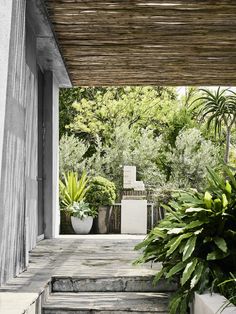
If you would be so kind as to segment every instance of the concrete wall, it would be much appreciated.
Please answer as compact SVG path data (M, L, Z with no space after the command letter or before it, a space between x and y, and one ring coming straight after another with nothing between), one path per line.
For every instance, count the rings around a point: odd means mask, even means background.
M45 238L49 238L56 237L59 233L59 220L58 187L58 160L59 138L58 130L59 124L59 114L58 112L59 108L58 104L59 90L59 86L55 77L51 71L46 71L44 77L44 112L45 134L45 148L44 159L45 157L44 175L45 179L44 184L44 204L45 226Z
M25 0L12 0L11 26L10 43L6 93L4 124L4 134L3 143L1 149L2 159L0 189L0 257L0 283L3 283L20 272L25 268L25 242L26 238L25 229L25 197L26 193L25 174L26 149L25 140L26 136L25 127L26 97L27 98L25 83L26 68L25 59Z
M6 34L2 39L5 44L0 46L1 66L0 96L2 96L0 110L0 235L0 285L24 270L27 265L29 251L36 245L38 233L38 185L37 179L38 169L38 89L37 64L38 60L37 35L31 18L26 17L26 0L3 0L0 4L6 28ZM41 69L44 73L44 89L45 148L44 161L46 166L44 175L45 183L45 196L44 200L45 212L45 236L50 238L57 236L59 227L58 215L58 99L59 85L52 70L48 71Z
M231 314L236 313L236 307L232 305L225 307L228 302L228 300L221 295L214 293L213 294L209 293L202 294L202 295L195 293L195 297L193 305L192 304L191 314L214 314L218 313L225 314Z

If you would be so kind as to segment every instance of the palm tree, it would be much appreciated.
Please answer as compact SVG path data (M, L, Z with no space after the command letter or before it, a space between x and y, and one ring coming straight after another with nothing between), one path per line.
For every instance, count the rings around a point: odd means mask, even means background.
M226 142L225 155L224 159L225 163L228 163L229 159L230 145L231 131L236 121L236 94L232 91L228 89L223 89L222 91L220 87L214 92L209 91L211 90L204 89L200 89L203 91L204 95L196 100L200 100L200 114L203 119L207 118L207 128L209 129L213 123L215 135L221 136L223 127L227 128L226 129Z

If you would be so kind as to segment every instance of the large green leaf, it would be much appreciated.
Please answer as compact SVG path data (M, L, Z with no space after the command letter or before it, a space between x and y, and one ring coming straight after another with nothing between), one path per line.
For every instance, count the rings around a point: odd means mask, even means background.
M174 228L170 230L166 233L169 234L171 235L172 234L178 234L183 233L184 229L185 228Z
M208 253L207 257L207 261L214 260L219 260L225 258L227 255L227 253L225 253L218 249L217 249L213 251L209 253Z
M190 207L192 208L187 208L185 212L188 213L193 213L197 212L195 213L202 212L211 212L211 210L209 209L202 208L198 207L200 208L196 208Z
M187 242L185 246L185 248L183 252L183 256L182 260L185 261L190 257L193 252L195 248L197 237L195 234L194 236L190 237Z
M154 280L153 281L153 282L154 287L163 276L165 271L165 268L162 268L155 276Z
M228 194L231 194L232 192L232 187L228 180L226 180L226 182L225 189Z
M235 190L236 188L236 179L234 175L228 166L224 166L224 171L230 179L230 181L232 185L234 188ZM226 186L225 188L228 193L229 193L229 189L230 189L228 186L227 188L227 184L226 182ZM231 189L230 193L231 195L232 190L232 186Z
M197 284L201 278L204 268L204 264L201 262L199 262L195 270L190 284L190 288L193 289Z
M184 294L181 299L181 301L179 309L179 314L186 314L188 310L188 305L187 298L186 294Z
M182 261L178 263L173 267L172 267L166 275L166 278L170 278L171 277L182 270L182 269L186 267L186 262L182 262Z
M174 314L178 313L178 310L180 306L182 299L183 298L179 295L177 295L173 297L172 298L170 302L169 308L170 312L170 314Z
M181 222L181 220L178 215L179 214L175 212L175 211L170 208L171 207L164 204L161 206L172 215L174 216L172 217L175 217L177 221Z
M206 190L204 197L204 201L207 209L210 209L212 205L212 195L207 191Z
M206 221L195 220L191 222L187 225L186 224L185 230L193 229L197 227L202 226L205 222Z
M222 202L223 208L226 208L228 206L228 202L229 203L225 194L222 194Z
M153 233L156 237L157 236L161 238L165 238L165 234L161 229L156 227L156 229L155 227L152 231L152 235Z
M199 259L195 258L189 262L186 266L181 279L181 285L183 286L190 278L198 262L198 260Z
M218 248L225 253L227 253L227 249L228 250L226 242L223 238L219 237L216 237L213 239Z
M176 237L176 239L167 252L166 256L168 257L169 256L177 249L181 242L183 240L190 237L191 235L192 237L192 233L187 233Z

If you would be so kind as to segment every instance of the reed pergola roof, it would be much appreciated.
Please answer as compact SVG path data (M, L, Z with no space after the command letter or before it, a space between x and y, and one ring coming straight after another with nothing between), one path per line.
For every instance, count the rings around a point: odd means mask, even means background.
M45 0L49 15L62 53L69 71L73 84L80 86L143 85L236 85L236 0L230 0L106 0Z

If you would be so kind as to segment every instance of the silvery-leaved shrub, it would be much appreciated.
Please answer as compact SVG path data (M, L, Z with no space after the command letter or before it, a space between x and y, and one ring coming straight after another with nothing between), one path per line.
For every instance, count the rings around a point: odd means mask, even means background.
M82 172L84 168L85 170L85 161L84 156L88 149L88 144L87 146L84 142L73 135L63 135L60 140L59 149L60 154L59 155L59 162L60 178L62 178L64 173L66 173L70 171L79 173L80 175Z
M82 220L88 217L93 217L94 219L97 215L97 211L96 209L92 207L87 203L82 200L79 202L74 202L69 208L72 214L72 216L77 217L77 218Z
M219 163L219 149L209 140L204 139L199 129L194 128L190 129L182 130L178 136L175 143L175 148L171 150L168 156L169 165L171 169L170 182L176 183L176 187L182 188L191 187L201 188L205 184L207 172L205 167L210 167L214 169Z

